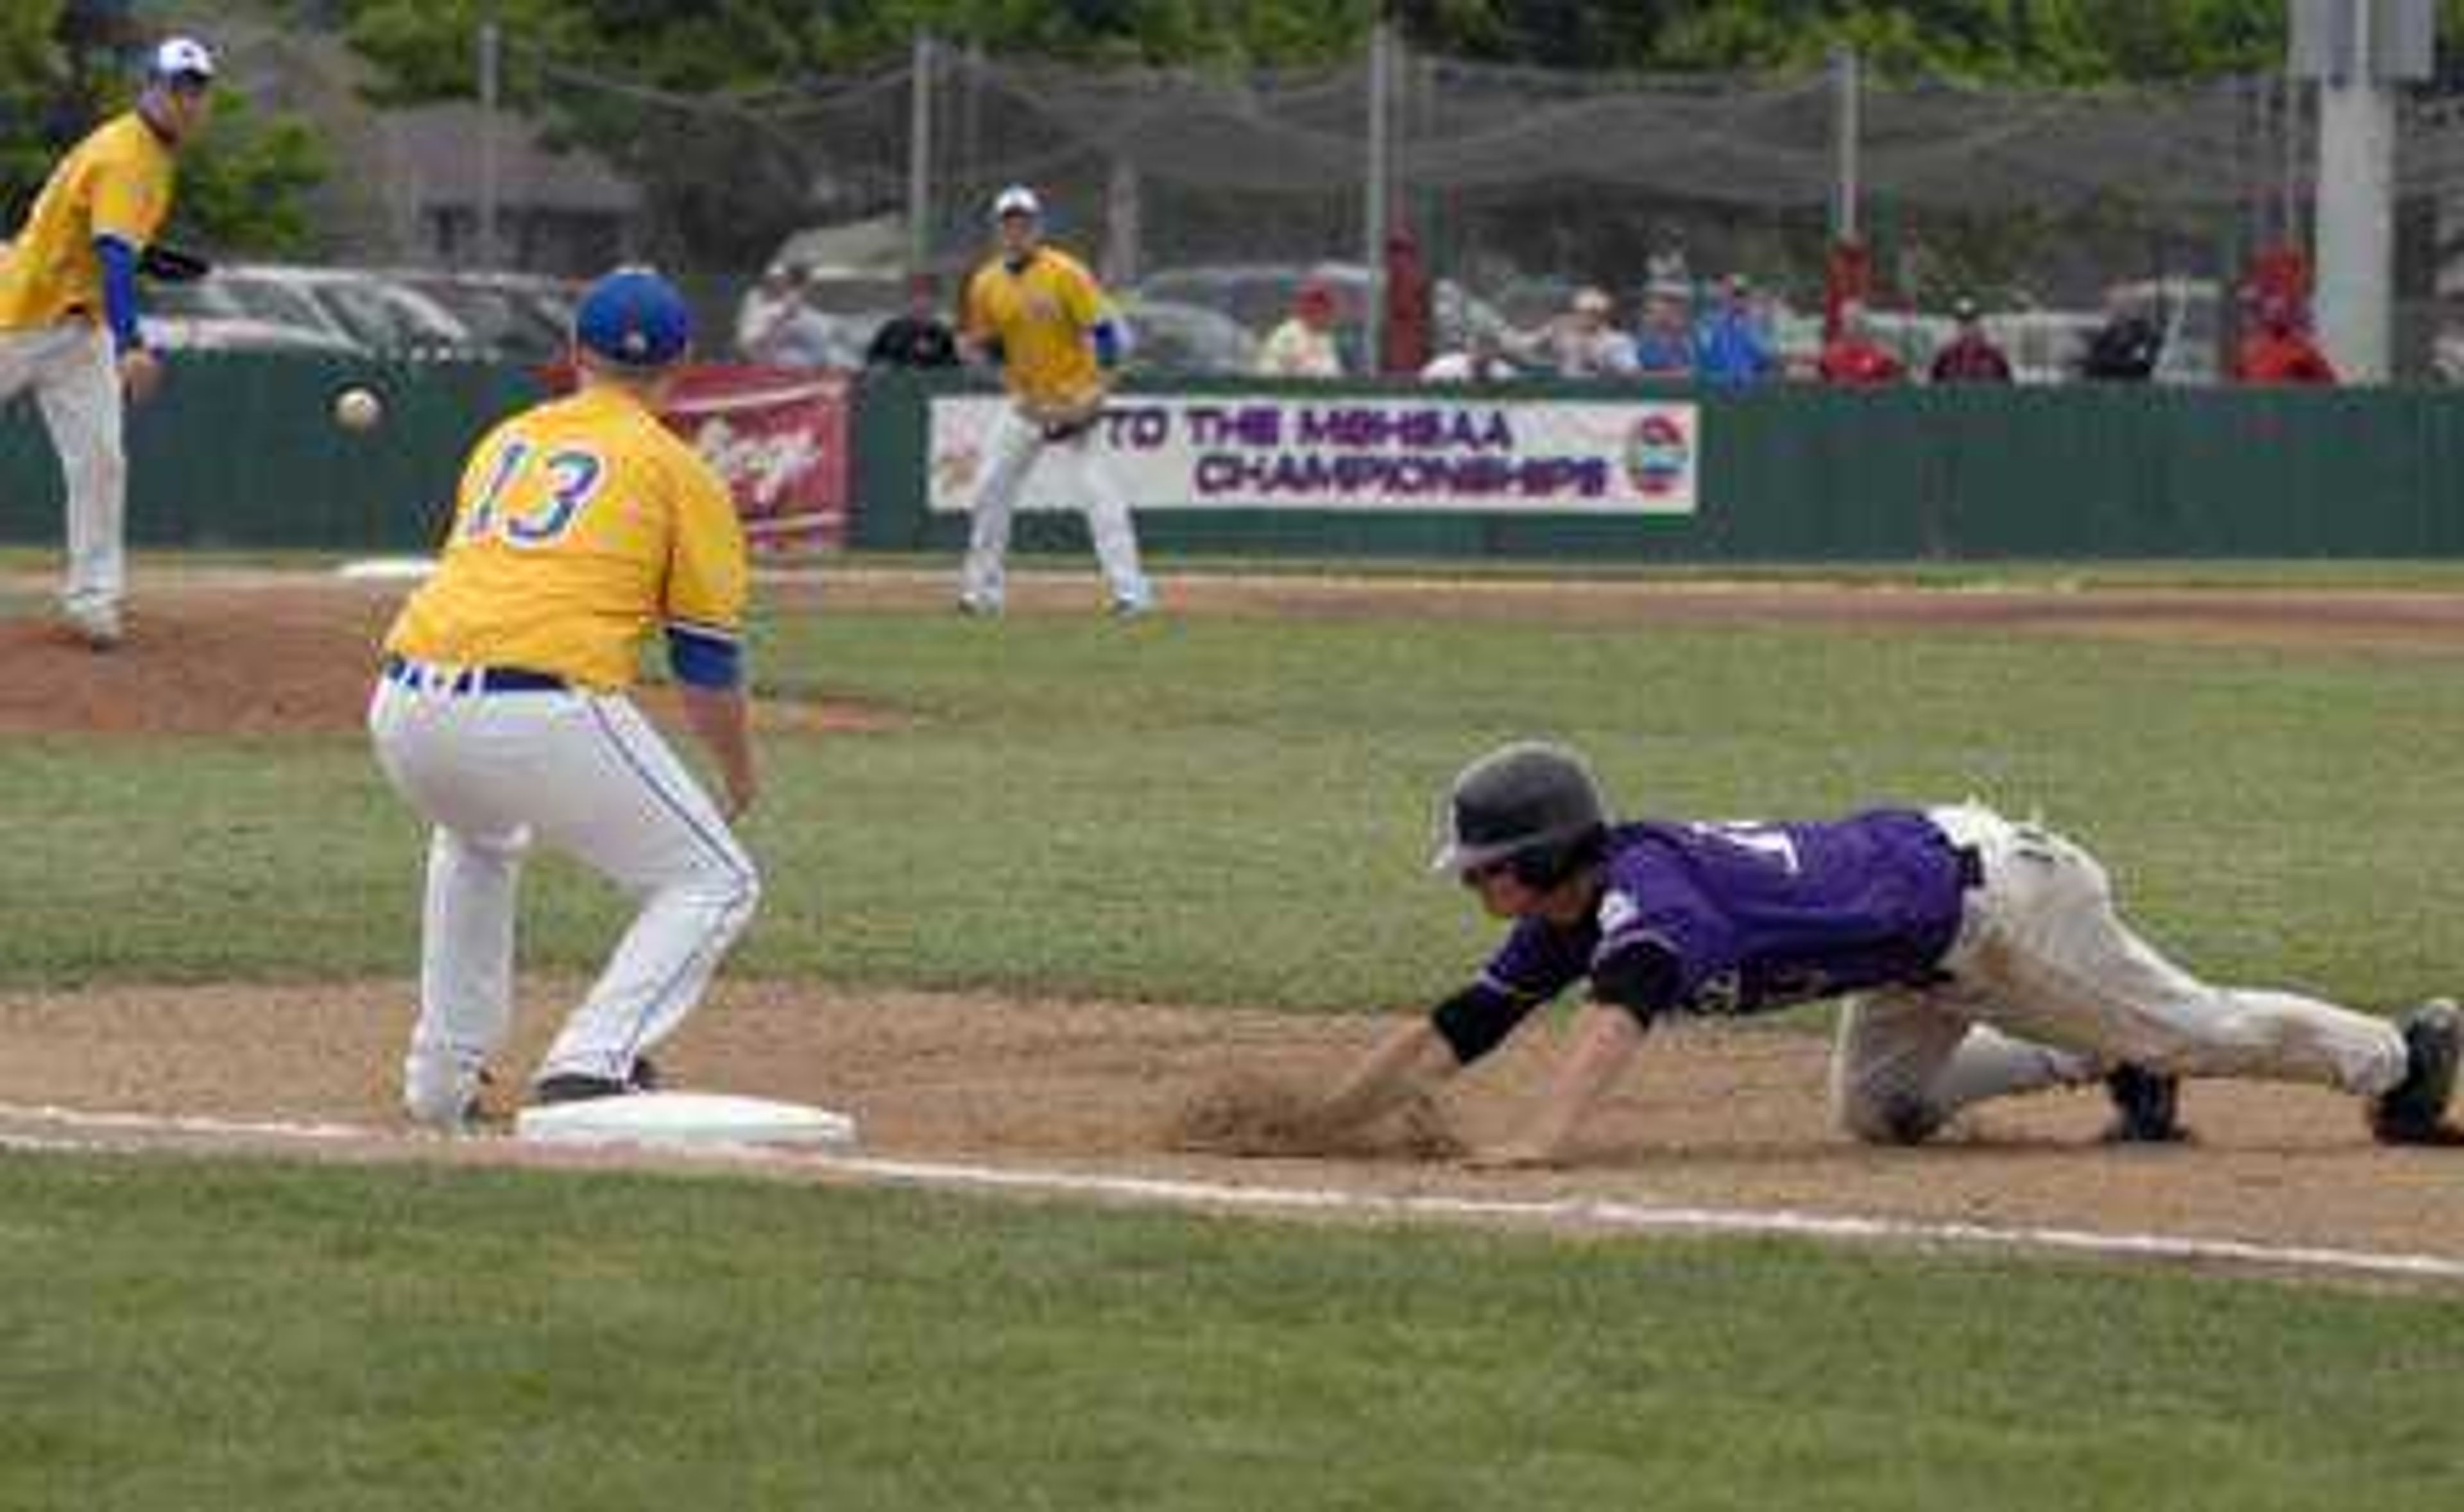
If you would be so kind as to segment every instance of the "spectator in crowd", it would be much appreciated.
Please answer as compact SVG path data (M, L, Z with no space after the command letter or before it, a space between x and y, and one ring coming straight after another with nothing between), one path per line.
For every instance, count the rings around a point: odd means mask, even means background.
M1500 382L1518 377L1518 371L1507 358L1501 331L1484 322L1474 322L1465 330L1463 345L1430 360L1419 372L1422 379L1435 382Z
M2014 375L2007 356L1984 331L1980 310L1973 300L1963 295L1954 301L1953 313L1956 323L1955 337L1937 353L1930 367L1929 379L1936 384L1962 383L2012 383Z
M2133 291L2117 287L2107 292L2105 322L2089 337L2079 364L2079 377L2094 382L2149 382L2162 356L2165 336L2146 309L2145 300Z
M1386 374L1420 373L1433 355L1434 289L1420 258L1417 239L1407 231L1397 231L1387 237L1384 275L1385 314L1377 369Z
M1878 341L1864 304L1849 300L1840 305L1836 331L1824 345L1817 363L1817 376L1824 384L1847 387L1875 387L1895 384L1905 378L1905 368L1897 356Z
M2296 300L2278 293L2258 294L2252 302L2252 329L2238 347L2233 373L2238 382L2251 385L2336 385L2340 380L2334 366L2313 342Z
M1681 246L1670 245L1651 254L1646 258L1646 278L1654 292L1667 290L1684 297L1692 287L1692 278L1686 254Z
M1751 283L1744 274L1733 274L1725 280L1720 305L1698 322L1694 334L1694 369L1699 382L1717 387L1744 387L1764 383L1778 375L1780 365L1770 330L1753 304Z
M766 267L752 289L748 290L738 309L735 332L735 348L740 353L749 351L776 320L794 293L799 270L787 263L774 262Z
M1304 281L1295 294L1290 315L1268 334L1258 354L1255 370L1263 376L1330 378L1342 376L1342 359L1333 334L1338 310L1333 289L1322 280L1313 278Z
M814 368L829 365L835 345L828 322L806 302L808 272L801 266L774 267L765 273L758 302L750 299L739 322L738 348L745 361L778 367Z
M1630 376L1639 369L1634 341L1613 323L1614 300L1604 289L1587 285L1573 293L1567 310L1551 321L1543 337L1543 346L1558 376L1569 378Z
M1686 379L1694 374L1694 356L1686 289L1682 283L1654 282L1647 296L1642 325L1635 340L1636 371L1647 377Z
M869 369L890 367L923 369L957 367L960 361L954 331L938 317L935 281L931 274L917 273L909 279L909 308L881 326L868 346L864 362Z

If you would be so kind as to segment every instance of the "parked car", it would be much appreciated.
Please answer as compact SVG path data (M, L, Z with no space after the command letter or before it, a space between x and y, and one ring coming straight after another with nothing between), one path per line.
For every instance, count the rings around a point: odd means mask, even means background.
M1133 371L1163 373L1249 373L1256 365L1259 339L1233 318L1204 306L1133 296L1119 300L1120 315L1129 331L1128 367Z
M162 351L236 351L312 353L346 357L368 355L357 343L323 330L242 316L200 314L163 314L150 311L141 316L140 325L147 345Z
M2155 316L2163 329L2165 342L2154 377L2158 383L2206 386L2218 382L2223 369L2224 309L2222 285L2215 279L2176 276L2122 284L2116 287L2138 298Z
M209 277L194 283L156 286L153 299L179 313L251 319L324 332L378 354L433 354L468 350L474 345L471 330L436 300L383 276L363 269L258 263L220 264Z
M214 278L234 280L262 280L298 290L325 313L329 325L378 353L433 355L472 350L475 343L472 331L435 300L377 274L359 269L285 265L243 265L217 273Z
M495 271L413 270L395 271L387 276L392 282L429 299L447 310L467 330L470 349L479 354L524 362L546 362L562 354L569 341L571 315L581 290L573 281L543 275Z
M2037 309L1988 314L1983 322L1987 337L2000 346L2012 364L2014 379L2021 384L2057 384L2076 380L2080 357L2092 336L2103 323L2103 316L2093 311Z

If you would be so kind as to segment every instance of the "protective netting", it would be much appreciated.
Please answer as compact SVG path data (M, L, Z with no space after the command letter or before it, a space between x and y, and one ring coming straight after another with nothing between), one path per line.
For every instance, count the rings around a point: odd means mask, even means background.
M1097 69L934 45L912 62L756 98L669 95L584 72L520 46L507 54L530 99L553 91L569 139L591 146L646 188L643 250L719 289L743 283L782 252L875 289L836 302L879 307L912 266L951 277L984 251L990 197L1011 182L1040 190L1054 237L1086 253L1116 286L1224 312L1255 335L1308 269L1367 288L1370 178L1383 161L1390 229L1410 233L1445 293L1441 320L1524 326L1560 309L1577 285L1606 289L1629 322L1654 289L1697 298L1726 274L1749 275L1793 345L1822 309L1825 275L1848 183L1885 336L1921 361L1956 296L2070 333L2120 284L2157 290L2179 337L2177 378L2214 371L2236 284L2264 248L2308 240L2317 115L2307 88L2271 78L2100 91L2018 91L1859 79L1853 151L1843 140L1844 83L1832 71L1784 78L1572 74L1393 53L1323 69L1243 72ZM2448 100L2415 96L2403 109L2399 171L2399 371L2429 371L2438 320L2439 205L2464 186L2464 113ZM1375 150L1373 96L1383 81L1385 153Z

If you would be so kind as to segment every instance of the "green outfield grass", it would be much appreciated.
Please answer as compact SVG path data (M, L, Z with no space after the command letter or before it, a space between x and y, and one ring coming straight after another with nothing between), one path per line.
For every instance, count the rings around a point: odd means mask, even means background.
M2205 1279L1836 1254L1781 1244L1605 1244L1395 1230L1287 1227L718 1181L0 1157L0 1504L25 1512L241 1512L497 1506L545 1512L684 1508L1550 1508L2057 1509L2444 1509L2454 1504L2455 1426L2464 1412L2452 1302Z
M1322 622L1209 619L1120 626L1089 615L977 623L939 613L844 613L763 625L759 675L772 691L863 701L900 723L886 732L769 741L770 797L747 830L771 886L736 969L832 979L1324 1008L1406 1002L1447 985L1488 936L1460 893L1423 875L1436 792L1459 765L1496 739L1542 732L1584 745L1629 810L1705 815L1778 815L1982 794L2017 812L2038 807L2104 854L2150 931L2215 973L2307 982L2373 1004L2455 984L2447 922L2464 914L2464 875L2449 863L2455 822L2453 753L2464 749L2464 667L2441 657L2128 646L2078 640L1723 627L1617 631L1396 618ZM414 954L420 839L353 735L305 741L12 739L0 746L0 887L10 928L0 979L19 985L108 979L239 979L407 972ZM531 964L578 970L597 961L622 918L614 896L558 864L537 868L525 935Z
M0 1508L52 1509L655 1508L1610 1508L2436 1510L2453 1505L2463 1391L2454 1298L1778 1244L1602 1241L1241 1222L738 1181L0 1154ZM2106 856L2149 932L2213 975L2310 984L2373 1006L2456 985L2455 751L2464 750L2464 667L2444 656L2201 649L1835 629L1580 629L1449 622L1441 614L1325 622L834 613L764 622L757 656L771 691L862 701L893 718L880 733L773 739L769 801L747 832L770 877L767 904L732 972L1317 1009L1406 1004L1453 984L1492 937L1458 890L1422 873L1437 789L1487 743L1530 732L1581 742L1630 808L1731 817L1982 794L2057 819ZM355 737L306 740L0 741L0 984L412 974L421 843ZM594 966L623 917L597 884L553 863L538 868L524 941L533 967Z

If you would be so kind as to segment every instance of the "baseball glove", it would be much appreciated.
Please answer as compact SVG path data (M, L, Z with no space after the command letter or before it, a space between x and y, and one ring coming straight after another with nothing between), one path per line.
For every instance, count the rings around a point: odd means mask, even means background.
M212 269L210 261L202 256L165 245L149 245L140 255L138 267L141 274L158 282L176 283L192 281L205 278Z
M1107 396L1100 388L1062 400L1025 400L1021 403L1022 413L1028 422L1038 428L1047 442L1067 442L1089 434L1100 418Z

